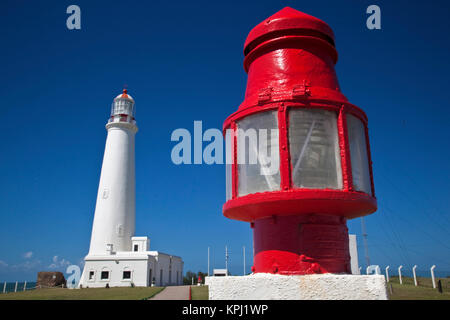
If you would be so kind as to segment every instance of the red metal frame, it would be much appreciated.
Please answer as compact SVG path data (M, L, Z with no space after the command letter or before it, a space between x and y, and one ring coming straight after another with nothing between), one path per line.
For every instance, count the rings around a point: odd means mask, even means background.
M288 124L289 124L287 108L284 103L280 103L278 110L278 119L279 141L280 167L280 190L288 190L291 188L292 184L290 157L288 135Z
M343 174L343 186L344 190L349 191L353 191L353 184L352 171L350 151L349 145L348 132L347 124L346 111L345 105L342 105L339 113L338 124L338 128L339 142L341 157L341 166Z
M323 21L286 7L260 24L251 31L246 41L244 67L249 74L245 98L238 110L225 120L222 130L232 129L232 198L223 205L223 214L228 218L249 222L254 232L255 251L254 272L265 272L285 274L296 274L334 272L350 273L346 220L376 212L377 204L375 196L366 113L358 107L350 103L340 91L334 68L337 58L332 30ZM289 110L297 108L320 109L336 112L342 174L342 189L310 189L294 187L292 179L292 168L289 146ZM280 190L263 192L239 196L239 176L237 158L237 121L254 114L277 109L278 115L280 167ZM361 120L365 128L372 194L368 194L354 190L346 114L351 114Z

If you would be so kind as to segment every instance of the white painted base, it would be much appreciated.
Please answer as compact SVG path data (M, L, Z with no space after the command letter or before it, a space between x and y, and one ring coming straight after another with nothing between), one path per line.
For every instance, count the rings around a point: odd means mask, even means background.
M333 274L299 275L291 276L259 273L254 275L242 276L206 277L206 283L209 287L209 299L212 300L387 300L388 298L384 276L382 275L343 275Z

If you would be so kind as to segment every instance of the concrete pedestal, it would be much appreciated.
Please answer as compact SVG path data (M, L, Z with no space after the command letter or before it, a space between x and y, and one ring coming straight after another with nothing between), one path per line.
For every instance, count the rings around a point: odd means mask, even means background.
M331 274L298 275L290 276L261 273L245 276L206 277L206 283L209 287L209 299L212 300L387 300L388 298L384 275L363 275Z

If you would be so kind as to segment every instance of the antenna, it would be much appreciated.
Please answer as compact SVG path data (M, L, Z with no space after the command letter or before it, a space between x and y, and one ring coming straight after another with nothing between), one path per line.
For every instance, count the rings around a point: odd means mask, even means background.
M244 267L243 265L244 273L243 275L245 276L246 272L246 261L245 250L245 246L243 246L243 261Z
M207 272L209 278L210 275L210 247L208 247L208 270Z
M367 235L365 224L364 217L361 217L361 224L362 232L364 247L365 251L366 267L370 266L370 262L368 250Z
M228 250L227 246L225 246L225 262L226 276L228 276L228 258L229 260Z

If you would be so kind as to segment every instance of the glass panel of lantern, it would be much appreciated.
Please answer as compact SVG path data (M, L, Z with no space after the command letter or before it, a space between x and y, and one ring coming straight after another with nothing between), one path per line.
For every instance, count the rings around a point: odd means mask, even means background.
M372 196L371 187L371 183L366 138L365 127L361 120L350 114L346 114L347 121L348 135L350 152L353 181L353 185L355 190L364 192Z
M292 178L294 186L300 188L316 188L321 189L325 188L336 189L342 189L342 179L341 162L339 145L337 127L337 116L335 112L323 110L290 109L289 114L289 143L292 172Z
M232 173L233 153L232 138L231 130L229 129L227 130L226 131L225 139L226 153L226 165L225 163L226 169L226 199L227 201L231 199L232 197Z
M127 100L121 99L117 99L113 104L112 116L113 115L122 114L133 115L132 104L132 102Z
M120 100L115 100L112 105L111 115L114 116L112 115L120 114L121 108L119 102L120 104Z
M115 103L114 110L114 114L122 114L123 112L123 100L119 99L120 100L116 100Z
M132 108L131 102L129 101L124 100L123 103L123 113L129 115L133 114L132 113L131 106Z
M130 115L134 117L135 113L135 107L133 103L129 101L127 101L127 109L126 114Z
M237 122L237 150L238 172L238 195L241 196L258 192L280 190L279 151L279 144L278 121L277 111L270 111L266 112L261 112L247 117Z
M232 165L230 164L226 164L226 199L227 201L231 199L232 197Z

